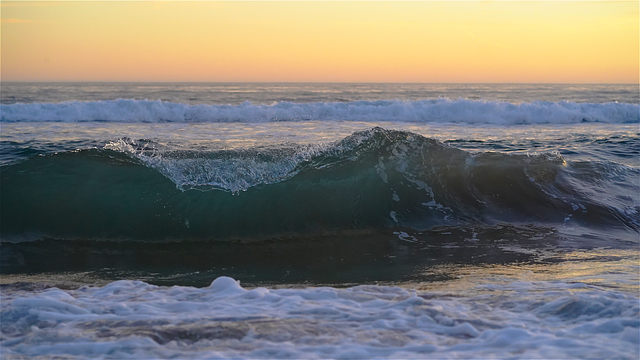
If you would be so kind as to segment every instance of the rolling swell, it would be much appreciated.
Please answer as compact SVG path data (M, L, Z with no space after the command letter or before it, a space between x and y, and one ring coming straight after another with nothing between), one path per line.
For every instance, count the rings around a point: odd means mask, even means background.
M413 133L375 128L354 134L334 144L322 147L291 147L229 151L174 151L155 147L152 142L121 140L121 146L111 145L102 150L85 150L34 157L21 163L3 167L0 203L0 234L3 240L54 238L72 239L187 240L255 239L349 231L396 229L426 230L441 226L490 226L501 223L561 226L568 223L597 228L620 227L639 232L637 200L626 196L597 197L601 186L626 186L638 177L637 169L614 164L567 164L559 154L513 155L492 152L472 154Z

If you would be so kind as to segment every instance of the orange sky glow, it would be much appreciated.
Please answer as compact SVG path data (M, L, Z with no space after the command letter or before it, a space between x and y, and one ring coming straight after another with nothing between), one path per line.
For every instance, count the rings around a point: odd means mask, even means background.
M639 3L635 1L519 1L331 2L129 1L19 2L1 1L1 81L191 81L222 82L445 82L468 83L478 82L509 83L639 83Z

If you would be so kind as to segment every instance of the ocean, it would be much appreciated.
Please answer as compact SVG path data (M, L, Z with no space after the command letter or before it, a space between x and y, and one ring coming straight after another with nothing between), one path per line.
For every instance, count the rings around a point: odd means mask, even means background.
M228 83L3 83L0 99L0 356L4 359L43 358L79 359L216 358L557 358L638 359L640 355L640 92L637 85Z

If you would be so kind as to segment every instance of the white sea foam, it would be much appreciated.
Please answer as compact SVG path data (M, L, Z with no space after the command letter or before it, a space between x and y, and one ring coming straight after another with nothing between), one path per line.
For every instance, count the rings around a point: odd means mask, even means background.
M637 294L619 292L581 283L560 281L493 283L479 285L465 296L439 292L423 292L402 288L367 285L344 289L327 287L300 289L244 289L233 278L221 277L205 288L153 286L139 281L117 281L102 287L85 287L71 291L62 291L55 288L32 292L17 292L4 295L2 306L2 358L36 357L105 358L432 358L622 358L637 359L639 354L639 308Z
M273 149L265 148L255 152L239 151L225 156L221 153L218 157L210 158L205 152L189 157L180 156L181 154L167 154L163 151L152 146L139 146L136 141L128 139L119 139L108 143L103 148L110 150L126 153L139 159L147 166L155 169L173 181L179 189L183 190L195 188L203 190L209 188L224 189L233 192L244 191L253 186L264 184L276 183L288 179L298 173L297 166L301 163L310 159L316 154L326 149L329 145L325 144L311 145L300 145L286 149ZM260 160L260 155L269 155L269 160Z
M359 101L342 103L334 102L301 103L281 102L270 105L256 105L246 102L238 106L226 105L195 105L158 101L120 99L107 101L17 104L0 105L0 120L8 122L23 121L48 121L71 122L91 121L126 122L249 122L348 120L353 121L383 121L425 123L514 124L565 124L585 122L634 123L640 121L639 105L624 103L584 103L535 101L530 103L514 104L506 102L439 99L412 101L393 100Z

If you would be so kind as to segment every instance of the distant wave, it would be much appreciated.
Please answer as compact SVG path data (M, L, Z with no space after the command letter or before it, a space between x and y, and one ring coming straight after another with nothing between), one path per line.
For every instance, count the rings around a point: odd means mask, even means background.
M0 105L0 120L7 122L30 121L37 122L46 121L69 122L97 121L114 122L245 122L308 121L338 120L357 121L388 121L426 123L431 122L510 125L521 124L566 124L586 122L621 123L640 123L640 105L621 103L587 103L535 101L530 103L514 104L506 102L439 99L414 101L388 100L372 101L299 103L281 102L270 105L257 105L246 102L240 105L193 105L159 101L117 99L109 101L46 103Z

